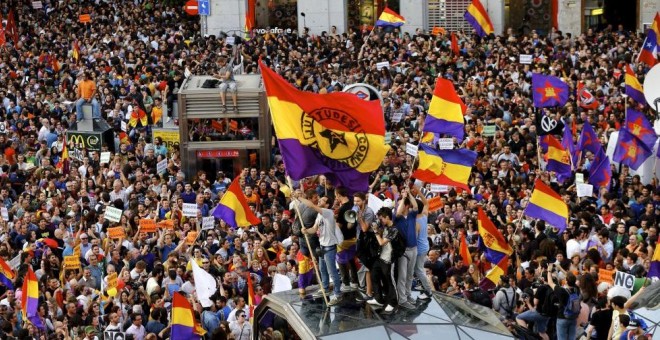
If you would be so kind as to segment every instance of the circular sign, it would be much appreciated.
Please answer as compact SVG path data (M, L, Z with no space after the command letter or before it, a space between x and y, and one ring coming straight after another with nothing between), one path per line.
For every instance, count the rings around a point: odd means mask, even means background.
M361 99L368 101L375 100L379 100L382 107L383 103L383 99L379 91L371 85L363 83L357 83L349 85L344 88L343 92L351 93L357 95Z
M198 15L199 12L198 7L198 1L196 0L190 0L188 1L187 1L184 7L184 11L189 15L194 16Z
M651 108L657 111L660 109L660 64L656 65L646 74L643 86L644 88L644 96L647 102Z

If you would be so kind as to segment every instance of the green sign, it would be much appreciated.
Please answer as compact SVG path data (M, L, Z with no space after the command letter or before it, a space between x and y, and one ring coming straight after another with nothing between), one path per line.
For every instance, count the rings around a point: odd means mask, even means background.
M483 127L482 135L485 137L491 137L495 136L496 130L496 126L494 125L487 125Z

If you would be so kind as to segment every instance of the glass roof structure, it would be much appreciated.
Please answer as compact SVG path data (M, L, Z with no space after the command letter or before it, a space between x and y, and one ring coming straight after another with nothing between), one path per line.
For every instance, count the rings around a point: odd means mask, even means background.
M660 334L660 281L656 281L645 289L636 299L631 306L634 316L643 320L647 327L646 331L649 334Z
M307 296L302 299L296 290L268 295L255 311L256 319L261 327L267 327L273 313L284 319L300 334L301 338L311 338L327 340L364 339L420 340L425 339L450 339L473 340L485 339L492 340L514 338L493 310L460 298L453 297L437 292L430 301L417 303L418 309L410 311L401 309L385 315L368 304L355 302L356 293L345 293L344 297L338 305L327 308L321 298L317 299ZM413 292L414 299L420 292ZM297 330L304 327L304 331Z

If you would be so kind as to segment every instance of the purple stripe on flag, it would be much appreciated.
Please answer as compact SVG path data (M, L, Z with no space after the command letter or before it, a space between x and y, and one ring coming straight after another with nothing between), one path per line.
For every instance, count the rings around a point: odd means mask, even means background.
M193 327L177 324L172 324L171 329L171 339L189 339L187 338L193 337L194 333L193 332Z
M481 37L483 37L487 35L480 23L476 20L473 15L466 11L464 17L471 25L475 30L476 34L480 36Z
M631 86L626 86L626 94L637 102L646 105L646 101L643 93L639 91Z
M648 277L650 278L655 277L659 277L660 279L660 261L652 261L649 268Z
M348 248L344 250L340 251L337 252L336 257L336 261L340 264L348 264L355 257L356 251L356 245L353 245Z
M525 214L531 217L543 220L552 226L558 228L562 233L567 227L567 219L549 210L529 202L525 210Z
M424 132L432 132L442 134L447 134L457 138L459 142L463 140L464 136L464 124L459 123L455 122L451 122L443 119L439 119L431 115L427 115L424 124Z
M232 209L222 204L218 204L218 205L213 212L212 215L217 218L223 220L234 229L238 228L236 221L235 211Z
M312 269L305 273L301 274L299 274L298 281L298 288L303 288L303 289L311 285L314 277L314 270L312 267Z
M306 177L322 174L336 186L340 185L346 187L350 194L360 191L363 192L368 190L369 184L369 173L363 173L351 167L345 163L330 158L323 155L317 150L311 147L303 146L297 139L280 139L279 142L281 153L284 159L286 170L293 180L299 180Z
M28 295L26 305L26 312L28 320L36 327L42 330L46 329L38 315L38 298L30 297ZM27 292L24 293L27 294Z

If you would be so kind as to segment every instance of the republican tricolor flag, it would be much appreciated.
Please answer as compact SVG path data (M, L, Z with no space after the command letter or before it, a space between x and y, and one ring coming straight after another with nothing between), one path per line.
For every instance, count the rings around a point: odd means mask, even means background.
M172 299L171 326L171 339L194 339L199 340L206 333L194 316L192 307L189 301L182 295L178 292L175 292Z
M471 4L468 7L464 15L464 17L473 27L478 35L481 37L494 33L494 28L486 10L483 6L479 0L473 0Z
M424 123L424 132L432 132L440 134L447 134L458 139L459 143L464 137L464 115L467 109L466 106L456 92L453 84L450 80L439 78L436 81L434 92Z
M35 274L30 265L28 267L28 272L23 282L22 293L21 306L24 319L27 320L40 330L46 330L46 328L38 314L39 294L39 284Z
M260 221L248 206L245 196L241 190L239 183L240 175L232 181L226 193L222 197L218 205L212 213L214 217L224 220L229 225L234 228L243 227L260 224Z
M376 22L375 26L380 26L387 27L385 26L394 27L399 27L406 23L405 18L400 15L394 11L386 7L381 14Z

